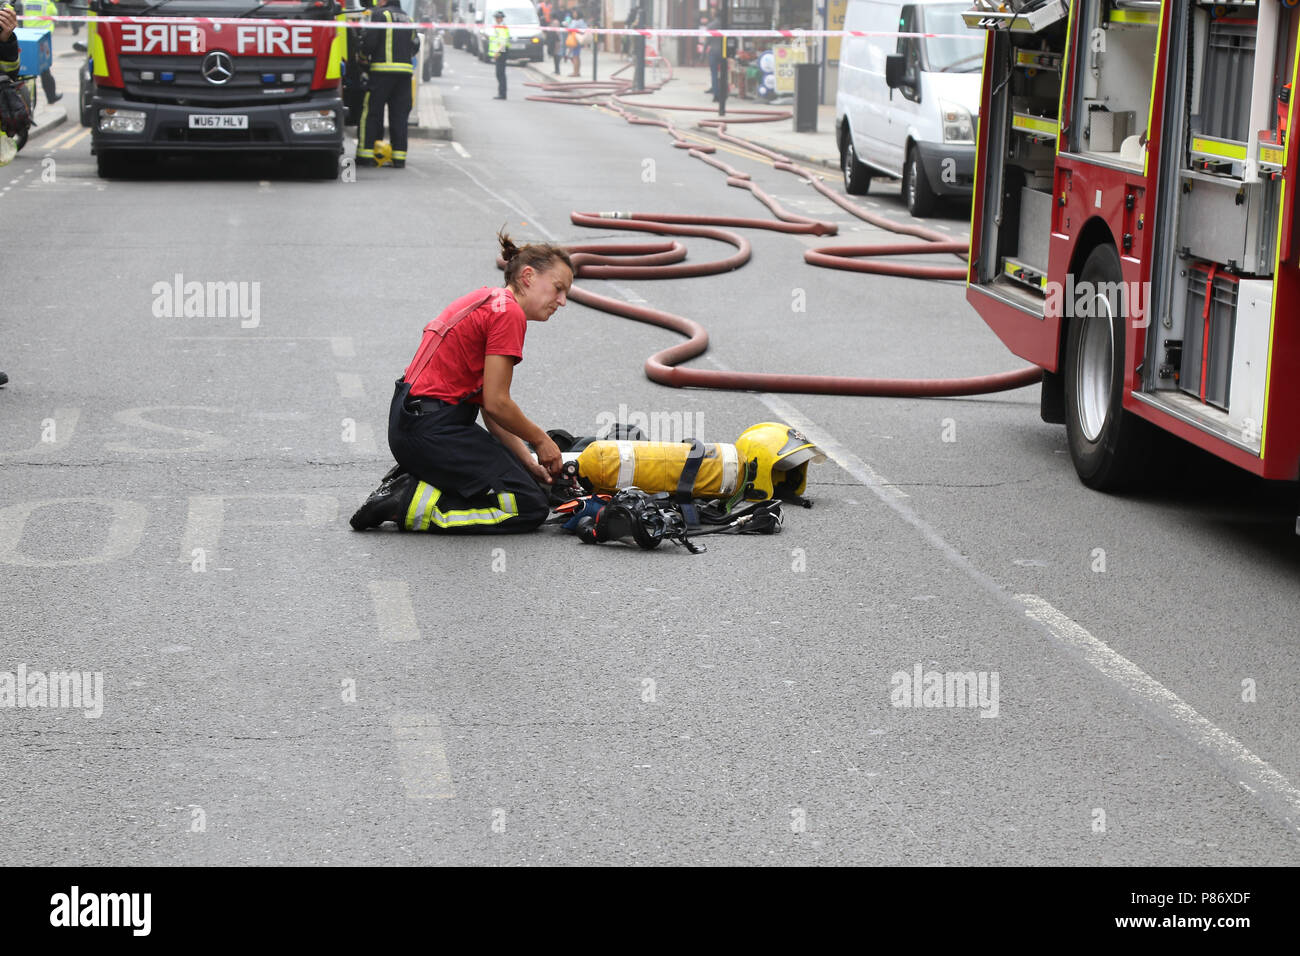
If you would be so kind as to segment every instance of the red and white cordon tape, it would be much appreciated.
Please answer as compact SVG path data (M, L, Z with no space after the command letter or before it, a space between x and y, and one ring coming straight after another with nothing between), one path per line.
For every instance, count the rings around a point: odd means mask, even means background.
M488 28L462 23L420 22L398 23L373 22L362 19L340 21L332 20L284 19L264 17L128 16L18 16L19 21L29 20L86 23L176 24L310 26L387 30L415 29L470 30ZM934 38L953 39L971 38L974 34L913 33L878 31L778 29L736 29L716 30L688 28L638 29L516 25L548 32L600 35L659 37L721 37L806 39L840 37L873 37L929 39Z

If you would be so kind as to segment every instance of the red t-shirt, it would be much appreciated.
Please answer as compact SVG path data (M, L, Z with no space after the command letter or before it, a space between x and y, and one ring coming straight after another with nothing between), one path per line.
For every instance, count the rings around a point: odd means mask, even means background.
M411 382L411 396L431 397L454 403L470 401L481 405L486 355L504 355L512 357L516 364L521 360L527 320L523 311L509 290L484 287L455 301L439 316L439 320L449 320L466 308L487 297L486 301L450 329L422 372L413 380L431 338L436 335L427 325L420 349L405 374L404 380Z

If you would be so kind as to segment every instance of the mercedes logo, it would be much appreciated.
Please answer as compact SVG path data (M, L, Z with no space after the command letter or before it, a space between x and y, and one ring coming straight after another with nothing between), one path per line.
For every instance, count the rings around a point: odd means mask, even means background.
M202 63L201 72L205 79L213 85L225 85L234 75L233 61L230 55L224 51L216 50L207 54Z

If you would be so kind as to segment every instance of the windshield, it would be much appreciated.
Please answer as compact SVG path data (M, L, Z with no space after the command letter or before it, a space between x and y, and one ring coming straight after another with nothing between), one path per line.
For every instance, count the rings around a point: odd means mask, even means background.
M968 29L961 16L962 12L970 7L967 3L923 8L924 32L938 34L961 34L958 38L934 37L924 40L926 60L929 70L940 72L977 72L981 70L984 48L984 33Z
M494 14L498 8L504 15L504 24L509 25L538 25L538 19L535 11L531 8L510 7L494 8L488 7ZM494 19L490 22L495 23Z

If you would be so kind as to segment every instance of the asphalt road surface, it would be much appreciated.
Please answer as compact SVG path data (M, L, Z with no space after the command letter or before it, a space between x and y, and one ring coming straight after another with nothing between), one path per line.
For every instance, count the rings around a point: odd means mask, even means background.
M136 180L100 181L85 137L46 136L0 173L0 365L13 379L0 396L0 673L87 672L82 707L0 706L2 864L215 863L1300 864L1299 602L1294 490L1265 485L1187 452L1164 461L1141 492L1113 498L1086 490L1074 476L1062 428L1039 421L1036 389L966 400L889 400L670 390L644 379L642 361L676 336L571 304L530 331L514 394L534 420L581 435L617 417L639 419L663 437L731 441L749 424L776 419L803 427L834 459L811 469L812 510L790 509L780 536L712 538L706 554L585 546L553 529L522 537L464 539L349 530L346 520L389 466L385 420L391 389L430 318L459 293L496 281L494 231L565 242L634 237L572 226L572 209L765 215L756 202L656 131L596 110L525 102L512 70L512 100L495 103L492 69L450 49L441 82L456 141L413 141L407 170L359 170L354 182L314 183L274 166L170 163ZM966 303L961 285L828 272L803 264L804 239L752 231L753 261L733 274L686 280L579 284L699 319L713 336L700 368L926 377L992 373L1019 366ZM840 222L843 243L878 237L786 174L727 150L721 155L795 210ZM190 316L172 290L189 282L238 284L238 314ZM933 673L976 675L976 699L910 694ZM723 243L690 240L691 262L730 254ZM868 199L904 219L896 195Z

